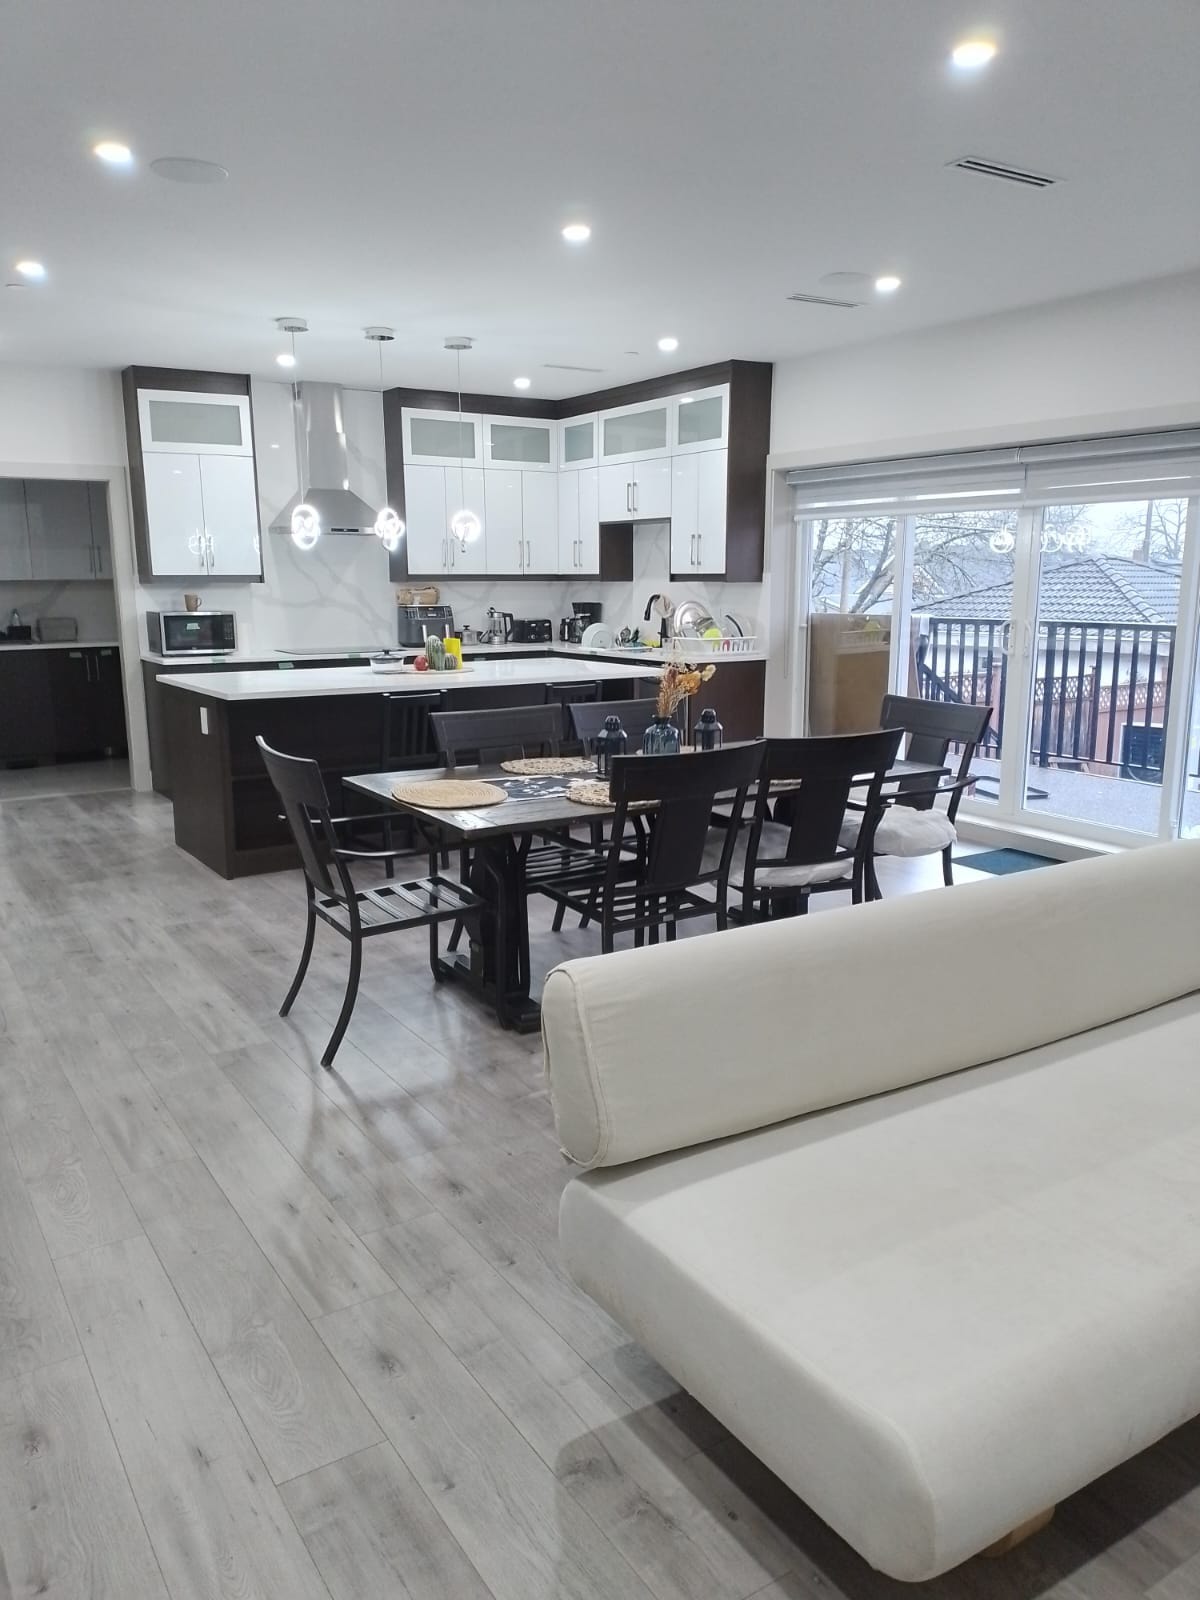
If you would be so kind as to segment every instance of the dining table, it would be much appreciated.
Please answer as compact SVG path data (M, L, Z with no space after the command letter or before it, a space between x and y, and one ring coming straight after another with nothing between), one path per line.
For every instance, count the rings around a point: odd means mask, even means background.
M368 773L342 778L343 787L370 798L376 809L393 807L408 818L432 849L467 847L471 857L471 887L483 903L468 924L468 951L447 951L436 959L435 977L465 985L485 1000L504 1027L525 1034L540 1028L540 1002L532 992L525 859L532 839L539 835L566 835L572 827L606 821L614 813L612 804L586 804L567 797L570 784L590 774L576 771L561 776L516 774L498 765L455 767L454 778L479 780L506 790L504 801L476 807L447 808L396 798L396 786L439 781L449 777L444 767ZM922 779L937 782L949 769L935 764L897 759L888 770L888 784L909 790ZM869 784L872 775L863 773L860 783ZM646 759L690 759L655 756Z

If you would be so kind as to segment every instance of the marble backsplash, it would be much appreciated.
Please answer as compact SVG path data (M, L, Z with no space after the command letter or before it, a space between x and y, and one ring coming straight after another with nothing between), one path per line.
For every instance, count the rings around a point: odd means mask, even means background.
M33 626L40 617L72 617L78 622L78 636L81 641L114 641L119 637L113 584L108 581L85 580L76 582L66 581L23 580L0 584L0 628L7 629L12 611L17 609L22 624Z

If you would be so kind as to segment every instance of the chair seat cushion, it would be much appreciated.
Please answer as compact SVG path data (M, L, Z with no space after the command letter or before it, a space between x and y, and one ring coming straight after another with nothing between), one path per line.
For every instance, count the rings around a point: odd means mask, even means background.
M697 1148L583 1175L563 1193L560 1233L567 1269L644 1347L872 1564L895 1577L920 1582L945 1571L1197 1414L1200 1401L1200 997L1193 996L1002 1061Z
M895 805L887 809L877 829L874 842L876 854L900 857L913 857L940 852L957 841L956 828L944 811L937 808L918 810L910 806ZM840 833L840 842L843 848L853 849L857 841L861 818L860 813L848 815Z
M754 883L755 889L773 889L804 888L815 884L835 881L844 878L849 882L853 869L853 860L843 859L835 861L801 865L780 865L760 867L755 872ZM731 885L738 893L743 892L744 884L742 880Z

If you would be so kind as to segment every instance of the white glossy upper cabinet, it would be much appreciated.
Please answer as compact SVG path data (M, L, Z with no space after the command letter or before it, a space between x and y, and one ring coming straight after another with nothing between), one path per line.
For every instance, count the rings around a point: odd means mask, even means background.
M677 455L672 462L672 492L670 566L672 575L724 575L726 560L727 473L728 452L723 449Z
M632 495L634 520L667 520L671 515L671 457L665 456L633 463L631 469L633 474Z
M168 390L138 389L138 405L142 454L188 452L196 454L209 454L254 456L249 395L202 393Z
M200 454L199 465L209 575L231 577L258 577L262 571L260 528L254 462L252 456Z
M510 416L483 416L484 467L510 468L551 473L557 469L557 425L554 421Z
M477 467L483 464L483 418L476 414L464 414L461 419L457 411L404 409L402 413L404 464Z
M599 469L593 468L560 471L558 478L558 572L568 576L599 575Z
M673 408L671 453L679 454L726 448L728 443L729 409L729 385L725 384L690 392L677 398Z
M188 452L148 452L143 459L151 567L155 576L200 576L208 572L199 454Z
M523 471L521 475L524 548L522 572L528 575L555 575L558 571L559 544L558 540L559 508L557 474L548 474L536 471Z
M598 459L598 421L595 412L563 420L558 425L559 454L558 461L560 469L596 467Z
M632 462L668 454L670 447L672 400L664 399L599 412L599 460L601 464Z
M465 544L451 534L448 539L449 562L448 569L451 575L467 576L484 575L487 571L487 550L488 538L485 495L485 478L490 475L479 468L460 469L455 466L445 468L447 506L450 520L461 509L475 514L482 527L478 537Z
M522 473L518 470L495 469L484 472L484 523L486 539L486 570L492 574L515 575L523 572L525 565L525 542L522 507ZM457 472L451 472L452 476L457 484Z
M415 577L448 571L448 516L446 470L439 466L425 466L406 463L404 470L406 536L408 571ZM454 472L456 487L458 474Z

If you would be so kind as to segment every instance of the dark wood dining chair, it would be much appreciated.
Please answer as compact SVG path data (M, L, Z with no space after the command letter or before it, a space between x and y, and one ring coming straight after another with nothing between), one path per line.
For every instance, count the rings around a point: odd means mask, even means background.
M562 707L557 703L456 712L434 712L430 718L437 744L450 772L463 762L481 765L494 764L507 759L558 756L562 729ZM533 894L546 879L589 887L600 881L607 857L590 843L573 838L568 828L539 834L537 844L528 835L520 845L526 889ZM465 846L460 852L460 872L463 883L469 883L472 868L471 853ZM457 922L447 943L450 950L458 948L463 926ZM561 928L565 906L557 906L552 927L557 932Z
M307 904L306 930L299 965L278 1014L287 1016L299 992L310 963L318 918L350 942L350 963L345 996L338 1018L320 1061L329 1070L346 1031L357 998L364 940L384 934L420 927L428 928L430 968L438 975L438 927L441 922L462 920L481 904L470 891L437 873L435 856L429 855L429 876L405 881L391 880L368 890L356 889L348 866L355 861L386 863L396 852L347 849L339 845L335 819L331 816L324 781L316 760L279 753L258 736L256 741L298 851L305 880Z
M727 893L738 820L762 761L761 741L715 751L673 756L622 756L613 759L611 786L614 814L604 879L599 891L602 951L611 952L617 933L633 932L635 946L659 942L660 930L668 942L675 940L678 923L700 917L714 917L718 930L727 927ZM730 796L735 825L724 832L717 866L706 863L712 807L717 795ZM648 834L642 861L632 867L624 840L626 824L639 807L653 807L643 816ZM573 886L549 885L542 892L579 910L591 909ZM709 886L713 897L698 892Z
M547 704L558 706L561 724L560 740L562 748L566 753L577 754L579 740L572 724L571 711L574 706L598 702L601 687L598 681L575 681L551 682L545 685L545 700Z
M811 894L850 889L853 904L868 898L871 849L884 805L883 788L903 736L899 729L855 734L766 740L745 857L735 890L741 901L731 914L739 921L750 922L807 912ZM863 808L853 845L846 846L840 841L852 793L861 794ZM782 853L768 853L768 827L786 826L787 836ZM783 793L771 785L789 785ZM867 776L865 786L855 783Z
M948 766L952 747L958 746L958 759L949 777L899 779L894 797L876 830L867 884L871 898L882 898L873 862L878 855L911 858L941 853L944 884L953 886L952 850L957 841L956 817L963 794L971 785L970 767L989 725L993 709L989 706L933 701L911 696L886 695L881 705L880 724L884 729L899 729L906 740L905 758L939 767ZM842 830L842 843L852 849L862 814L852 805Z
M628 755L639 752L645 730L655 715L656 703L653 697L639 699L616 701L599 701L589 704L574 704L569 707L575 737L582 745L585 754L594 754L596 739L608 716L617 715L628 737Z

